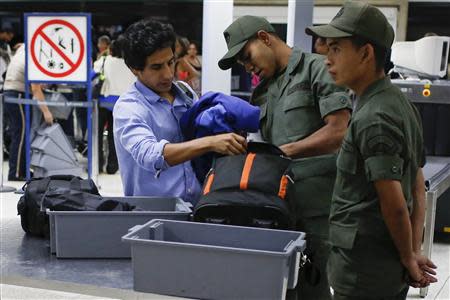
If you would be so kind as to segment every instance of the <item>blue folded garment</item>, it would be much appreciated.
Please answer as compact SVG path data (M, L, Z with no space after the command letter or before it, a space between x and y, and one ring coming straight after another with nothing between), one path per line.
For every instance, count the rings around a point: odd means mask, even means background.
M239 98L221 93L217 92L209 92L205 94L189 109L183 115L180 121L182 132L186 140L222 133L233 132L239 133L242 132L257 132L259 128L259 119L260 109Z
M248 132L257 132L259 128L259 121L260 109L239 98L221 93L217 92L208 92L201 97L193 106L184 113L180 121L180 126L185 140L191 140L197 138L224 133L236 132L234 133L244 134ZM208 153L200 157L196 158L191 161L193 168L200 183L203 183L205 177L211 166L215 154Z

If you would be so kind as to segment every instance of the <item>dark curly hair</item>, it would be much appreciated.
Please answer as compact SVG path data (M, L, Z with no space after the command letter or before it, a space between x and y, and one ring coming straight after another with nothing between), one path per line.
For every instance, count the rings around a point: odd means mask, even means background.
M151 55L158 50L170 47L174 51L176 36L172 26L152 19L146 19L136 22L128 27L123 36L123 53L125 62L128 67L133 69L140 70L144 69L147 57Z

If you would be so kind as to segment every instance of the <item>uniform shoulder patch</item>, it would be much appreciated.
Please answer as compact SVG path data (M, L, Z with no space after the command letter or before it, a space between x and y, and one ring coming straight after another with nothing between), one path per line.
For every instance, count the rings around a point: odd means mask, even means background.
M387 135L380 134L369 137L369 138L367 142L367 146L369 151L373 154L379 153L380 154L390 154L395 153L397 149L395 140L391 137L388 135Z

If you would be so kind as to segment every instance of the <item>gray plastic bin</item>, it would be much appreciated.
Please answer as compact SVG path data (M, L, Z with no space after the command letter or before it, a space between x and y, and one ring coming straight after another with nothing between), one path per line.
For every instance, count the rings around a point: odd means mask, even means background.
M179 198L171 197L106 197L104 198L125 201L144 210L141 211L47 211L50 221L50 247L51 253L55 253L58 258L129 258L131 255L129 246L121 242L121 237L129 231L127 230L137 224L141 224L153 219L158 218L181 220L188 220L191 213L191 204L183 201Z
M74 166L74 168L67 169L49 170L45 169L47 168L36 167L38 166L32 166L32 168L34 172L33 177L35 178L51 176L56 175L67 175L82 176L83 172L83 168Z
M48 137L44 136L37 136L33 139L33 144L32 142L31 146L32 153L45 153L53 156L65 161L69 163L77 163L78 161L73 159L71 155L68 154L52 140Z
M71 163L54 156L41 152L34 151L31 156L30 165L50 170L69 169L76 168L80 166L76 163Z
M49 149L53 154L54 156L59 157L56 153L58 150L54 148L55 146L60 148L64 153L69 159L76 162L77 160L71 145L70 142L59 124L56 123L50 126L43 126L39 128L36 132L37 136L30 147L45 151L47 146L51 147L51 150ZM44 145L40 146L41 143L47 143L43 137L50 138L53 142L48 145Z
M52 114L54 118L63 120L67 120L72 112L73 108L74 107L68 106L53 106L49 105L48 108ZM51 91L49 90L45 90L44 94L45 98L46 101L53 102L63 103L68 101L66 97L60 92Z
M143 225L134 226L121 240L131 244L134 289L141 292L148 292L194 298L209 299L284 299L288 288L293 288L297 285L300 254L305 248L304 233L300 232L200 223L164 220L153 220Z

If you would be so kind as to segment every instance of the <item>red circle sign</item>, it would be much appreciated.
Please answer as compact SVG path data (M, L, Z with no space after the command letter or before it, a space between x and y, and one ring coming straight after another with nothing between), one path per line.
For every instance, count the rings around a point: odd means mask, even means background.
M44 23L37 29L32 37L31 42L30 50L32 59L37 68L43 73L51 77L64 77L69 75L75 71L80 65L83 59L84 55L85 48L83 39L80 33L76 27L72 24L64 20L54 19L56 20L51 20ZM80 51L78 57L74 63L43 31L46 27L54 24L65 26L72 30L76 37L80 45ZM70 67L67 71L60 73L51 72L47 70L41 65L36 56L35 49L36 38L40 35L46 43L58 53L61 57Z

